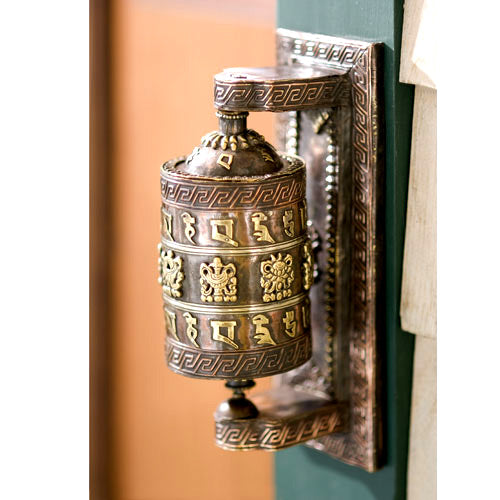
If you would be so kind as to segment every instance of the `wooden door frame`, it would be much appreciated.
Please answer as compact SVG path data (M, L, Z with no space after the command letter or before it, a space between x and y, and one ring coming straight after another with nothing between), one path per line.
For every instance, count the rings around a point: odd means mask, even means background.
M110 114L110 0L90 0L90 7L90 143L90 211L89 215L90 229L90 294L89 298L90 318L90 416L90 499L95 500L110 500L110 438L109 391L110 317L110 258L111 228L110 178L111 170L110 139L111 135Z

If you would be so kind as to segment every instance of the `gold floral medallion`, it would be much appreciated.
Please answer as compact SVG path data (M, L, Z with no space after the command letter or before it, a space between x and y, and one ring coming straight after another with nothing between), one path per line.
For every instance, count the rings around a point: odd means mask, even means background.
M283 255L279 253L276 255L271 255L271 259L261 262L260 268L262 276L260 280L260 283L264 291L263 300L265 302L275 301L290 297L292 295L291 286L294 279L294 273L292 267L293 259L290 254Z

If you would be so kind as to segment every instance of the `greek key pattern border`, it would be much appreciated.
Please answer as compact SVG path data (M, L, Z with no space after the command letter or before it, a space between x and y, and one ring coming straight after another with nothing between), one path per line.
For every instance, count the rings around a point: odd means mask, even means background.
M347 69L351 84L352 120L352 188L351 281L353 313L350 335L350 377L351 431L345 434L331 434L311 441L307 444L343 461L372 471L378 468L382 444L380 440L381 421L377 390L376 319L375 293L378 277L376 268L380 249L378 238L380 229L375 224L376 215L377 183L380 167L379 160L380 148L379 139L380 119L375 97L379 83L377 76L377 60L380 56L380 45L280 29L277 32L278 60L280 64L292 64L319 65Z
M166 362L173 371L194 377L228 379L237 378L248 379L268 376L287 371L301 365L312 356L312 347L310 335L303 335L285 344L259 349L248 350L242 352L210 351L191 348L181 344L167 337L165 347Z
M305 193L305 171L300 171L277 180L272 181L240 183L223 183L214 181L214 184L203 184L186 180L172 180L162 176L161 183L162 202L176 207L190 209L223 210L242 210L276 208L287 206L302 199Z
M229 83L216 81L214 89L214 104L218 109L231 110L239 110L243 109L250 110L287 111L304 109L313 105L318 107L329 106L333 100L340 100L347 103L349 99L349 86L345 78L334 79L326 78L312 82L298 83L265 83L259 84L251 82L247 83Z
M333 433L345 430L345 412L334 407L334 411L328 407L317 411L308 416L286 421L266 421L265 415L255 420L232 420L216 421L216 442L219 447L230 450L279 450Z

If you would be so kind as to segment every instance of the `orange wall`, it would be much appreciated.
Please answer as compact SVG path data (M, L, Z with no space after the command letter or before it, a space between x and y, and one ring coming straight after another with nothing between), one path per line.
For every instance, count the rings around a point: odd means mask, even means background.
M159 167L165 160L190 152L204 134L216 127L213 105L212 75L225 67L249 65L258 66L274 64L274 2L256 2L255 15L245 15L244 2L206 2L203 8L195 8L204 2L168 2L164 0L116 0L113 7L112 69L113 143L113 266L112 393L113 489L117 500L213 499L221 500L272 499L272 456L264 452L237 453L220 451L213 443L214 426L212 414L218 403L230 395L221 382L199 381L172 374L165 366L163 354L164 330L160 288L157 282L157 246L160 236L159 220L160 202ZM266 115L250 116L250 124L273 141L272 119ZM257 388L268 388L269 380L258 382Z

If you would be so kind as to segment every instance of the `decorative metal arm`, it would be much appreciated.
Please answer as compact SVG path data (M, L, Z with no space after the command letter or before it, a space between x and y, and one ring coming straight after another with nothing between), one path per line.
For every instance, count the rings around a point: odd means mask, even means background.
M275 67L251 68L228 68L214 77L214 104L217 109L227 111L270 111L275 112L307 110L332 107L338 103L339 99L344 99L349 96L350 82L347 70L331 68L325 69L300 66L279 66Z

